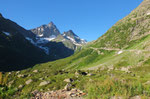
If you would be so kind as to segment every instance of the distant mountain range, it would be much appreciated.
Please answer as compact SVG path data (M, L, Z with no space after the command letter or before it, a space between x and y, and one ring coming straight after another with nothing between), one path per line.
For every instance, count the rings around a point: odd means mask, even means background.
M35 29L29 30L27 30L20 26L14 22L8 19L5 19L0 13L0 71L8 71L22 69L27 68L39 63L55 60L67 57L73 54L76 49L81 48L82 44L85 44L86 42L75 35L72 31L66 32L64 34L60 34L59 30L57 28L52 22L47 25L42 25L42 26Z

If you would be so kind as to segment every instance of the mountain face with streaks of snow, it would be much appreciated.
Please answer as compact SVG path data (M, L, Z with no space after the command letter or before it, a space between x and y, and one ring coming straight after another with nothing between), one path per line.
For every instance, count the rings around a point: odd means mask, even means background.
M50 24L44 25L43 25L34 29L31 29L31 31L35 34L40 37L47 38L49 38L54 35L55 36L61 35L60 34L60 33L56 26L55 26L53 22L48 23Z
M33 43L32 40L30 40L31 42L32 43L37 46L40 46L38 47L42 49L47 53L45 54L49 54L48 49L48 47L44 45L47 45L47 43L52 42L61 42L68 48L73 50L77 50L79 48L84 44L86 44L86 40L80 39L80 37L79 37L71 30L68 31L63 33L64 34L61 34L56 26L53 22L48 23L50 24L44 25L43 25L34 29L29 30L32 32L36 35L36 41Z
M24 69L30 67L34 66L33 65L49 61L51 61L67 57L73 54L74 52L74 50L67 47L61 42L52 41L57 38L59 34L59 30L57 30L55 25L52 23L51 23L44 27L47 29L48 28L50 29L46 30L43 31L49 31L46 33L47 32L42 32L43 34L43 36L41 36L29 30L27 30L20 26L16 23L10 20L3 17L1 13L0 16L0 71L8 71Z
M49 56L45 54L43 50L41 50L41 48L34 46L31 42L35 42L35 39L36 35L20 26L16 23L10 20L3 17L1 13L0 15L0 71L8 71L24 69L30 67L31 67L36 64L49 61L52 60ZM32 41L29 42L29 40L30 40Z
M87 41L86 40L82 39L75 34L72 30L68 30L70 31L65 32L62 34L64 38L69 40L72 41L73 44L80 46L83 46L81 45L87 43Z

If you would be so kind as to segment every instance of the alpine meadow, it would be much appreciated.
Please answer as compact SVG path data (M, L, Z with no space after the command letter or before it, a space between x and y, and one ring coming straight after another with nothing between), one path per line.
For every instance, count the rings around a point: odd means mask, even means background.
M136 8L128 15L116 23L105 33L97 39L89 42L83 39L74 31L69 29L65 32L61 32L57 26L52 22L30 29L26 29L21 26L13 21L9 19L5 18L3 14L0 14L0 99L150 99L150 0L143 0L141 4ZM87 28L88 31L91 28Z

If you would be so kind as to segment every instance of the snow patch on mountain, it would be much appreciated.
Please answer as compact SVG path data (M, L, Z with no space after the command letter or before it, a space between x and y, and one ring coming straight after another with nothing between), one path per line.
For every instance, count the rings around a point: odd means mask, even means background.
M74 43L76 42L74 39L68 36L65 36Z
M41 34L37 36L41 37L44 36L42 35L44 34Z
M42 49L43 51L44 49L44 51L48 56L49 54L49 48L48 47L44 47L38 44L44 43L46 43L50 42L42 38L37 38L39 39L35 42L36 41L32 41L34 40L28 37L25 38L32 43L34 45Z
M57 37L54 35L51 36L47 38L43 38L46 40L51 41Z
M48 47L38 46L40 48L44 50L47 55L49 55L49 48Z
M8 36L10 36L10 33L9 32L5 32L3 31L4 34Z
M36 45L36 44L31 38L27 37L25 38L33 44Z

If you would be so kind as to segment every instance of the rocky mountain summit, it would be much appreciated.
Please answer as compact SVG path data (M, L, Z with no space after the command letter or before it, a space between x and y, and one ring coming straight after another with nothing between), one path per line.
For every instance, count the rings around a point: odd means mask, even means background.
M86 40L79 38L72 30L68 30L70 31L65 32L62 34L64 38L69 40L73 42L73 44L77 45L78 46L82 46L82 44L86 44L88 42Z
M47 38L52 37L50 36L57 37L59 34L60 36L60 33L56 26L55 26L53 22L48 23L50 24L44 25L43 25L34 29L31 29L31 31L35 34L40 37L44 37Z
M44 46L46 45L44 44L51 42L49 41L58 42L62 42L66 47L71 49L75 51L78 47L80 47L88 42L85 42L87 41L79 38L81 37L79 37L71 30L68 31L63 33L62 35L58 29L57 29L56 25L52 22L48 23L50 24L44 25L43 25L34 29L29 30L34 33L36 36L36 42L32 42L34 40L30 39L28 39L34 44L40 45L40 49L41 47L44 51L45 49L46 54L49 54L49 48Z

